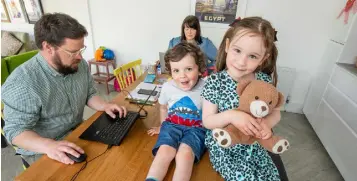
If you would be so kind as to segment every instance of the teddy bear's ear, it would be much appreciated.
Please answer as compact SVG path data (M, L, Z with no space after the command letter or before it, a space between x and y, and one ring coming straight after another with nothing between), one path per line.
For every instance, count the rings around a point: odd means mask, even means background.
M239 82L236 90L238 95L242 95L242 94L244 90L251 82L251 80L243 80L239 81Z
M282 93L280 92L278 92L278 95L279 99L277 104L276 107L277 108L283 105L284 103L284 97Z

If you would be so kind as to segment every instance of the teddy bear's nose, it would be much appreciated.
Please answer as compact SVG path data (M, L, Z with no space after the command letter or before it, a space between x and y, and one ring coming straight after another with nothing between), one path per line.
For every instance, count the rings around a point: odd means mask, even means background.
M261 107L262 111L266 111L268 109L264 106Z

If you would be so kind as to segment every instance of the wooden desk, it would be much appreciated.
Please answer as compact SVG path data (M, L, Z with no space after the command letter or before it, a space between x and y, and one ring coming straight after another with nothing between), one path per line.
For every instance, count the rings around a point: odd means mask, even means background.
M149 137L146 132L151 126L159 126L159 104L152 106L145 106L149 116L145 119L138 119L120 146L114 146L103 155L90 162L83 171L82 170L76 180L91 180L95 181L99 180L104 181L118 180L123 181L144 181L154 157L152 155L151 151L157 139L157 136ZM40 181L44 180L59 181L69 181L72 177L81 167L85 163L80 163L72 165L66 165L50 159L46 156L43 156L26 170L14 179L17 181ZM106 150L107 146L101 143L83 140L78 138L81 133L89 127L91 123L97 119L102 112L98 112L85 121L65 139L82 147L88 156L87 160L92 159ZM206 152L201 161L194 166L191 180L202 181L206 180L208 181L223 180L218 173L214 171L209 161L208 152ZM138 110L137 106L124 100L126 94L120 93L113 101L122 105L125 105L128 109L133 111ZM164 180L171 180L173 175L175 166L173 161ZM145 74L126 89L127 90L133 90L144 78Z

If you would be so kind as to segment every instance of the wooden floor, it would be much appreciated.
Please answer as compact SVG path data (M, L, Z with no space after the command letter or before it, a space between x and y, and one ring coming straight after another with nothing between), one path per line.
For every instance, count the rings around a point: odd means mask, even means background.
M342 181L343 179L314 132L304 115L282 112L282 120L275 129L275 133L285 136L291 142L291 149L283 154L282 158L289 177L290 181ZM21 162L18 156L14 156L14 150L10 147L1 150L2 153L1 180L7 181L12 179L22 171ZM98 85L98 89L102 97L108 100L116 96L117 92L111 92L109 96L106 93L105 85ZM87 119L95 112L86 107L84 118ZM219 180L219 176L217 175L207 175L206 180ZM203 174L205 173L194 169L193 174ZM207 162L200 162L200 164L210 164ZM168 173L170 177L174 173ZM165 180L171 180L168 176ZM174 163L170 166L174 168ZM120 179L118 176L118 180L126 180L124 179ZM147 164L152 164L148 162Z

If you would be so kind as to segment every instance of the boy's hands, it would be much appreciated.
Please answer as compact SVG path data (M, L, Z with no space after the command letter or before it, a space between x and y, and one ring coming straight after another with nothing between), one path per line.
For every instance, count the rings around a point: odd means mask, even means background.
M147 131L147 133L148 135L153 136L160 133L160 127L153 127Z

